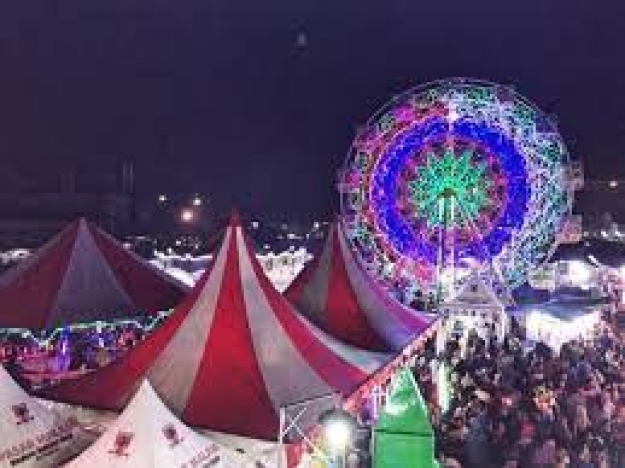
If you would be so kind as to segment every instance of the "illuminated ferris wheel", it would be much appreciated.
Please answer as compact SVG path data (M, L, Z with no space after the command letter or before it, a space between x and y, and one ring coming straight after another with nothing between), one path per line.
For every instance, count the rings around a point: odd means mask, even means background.
M553 121L511 88L477 80L457 79L431 83L412 89L394 99L374 115L352 144L339 184L344 227L353 248L366 268L381 284L397 294L406 303L418 297L443 298L453 292L471 272L488 275L500 291L513 289L525 281L529 270L545 261L555 247L558 233L570 216L573 198L572 165L564 143Z

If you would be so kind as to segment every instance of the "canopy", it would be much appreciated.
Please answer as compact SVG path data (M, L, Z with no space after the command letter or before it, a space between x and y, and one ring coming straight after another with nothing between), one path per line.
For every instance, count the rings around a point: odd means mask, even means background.
M79 427L76 420L62 417L54 411L49 410L22 390L12 379L2 366L0 368L0 468L34 468L55 467L73 457L88 445L91 440Z
M213 468L252 467L254 462L245 460L242 455L219 445L207 437L194 432L170 412L158 397L149 383L145 381L125 410L94 444L78 457L66 466L77 468L91 467L104 468L122 467L133 468L177 468L199 466L209 466Z
M31 256L0 277L0 326L21 328L42 329L74 323L123 318L143 312L148 313L170 309L177 305L187 290L185 286L171 278L125 248L113 238L86 220L81 219L71 224Z
M503 310L504 306L495 293L492 287L488 286L479 273L472 273L469 277L456 296L443 304L443 307L447 309L456 309L463 310L468 309L485 310Z
M166 404L191 425L226 433L260 439L277 440L280 409L290 404L333 393L348 394L389 358L385 355L364 352L344 345L323 333L308 322L275 290L264 274L241 227L238 216L233 216L220 249L210 270L205 272L190 294L161 327L125 356L106 368L73 381L68 381L46 392L46 397L74 404L104 409L122 409L142 379L147 377Z
M335 337L346 343L366 349L378 350L383 349L400 350L413 338L427 328L431 321L429 317L407 308L397 302L380 289L362 268L350 249L340 222L336 221L331 227L321 254L302 271L285 293L286 297L291 301L316 324Z
M559 349L565 343L580 339L588 340L592 338L594 332L601 321L601 310L583 309L575 309L551 307L544 304L535 309L516 311L515 315L524 326L526 330L526 339L537 342L541 342L553 349Z
M439 468L434 456L434 435L428 416L427 407L410 370L406 368L398 373L393 383L384 407L375 426L374 439L373 468Z

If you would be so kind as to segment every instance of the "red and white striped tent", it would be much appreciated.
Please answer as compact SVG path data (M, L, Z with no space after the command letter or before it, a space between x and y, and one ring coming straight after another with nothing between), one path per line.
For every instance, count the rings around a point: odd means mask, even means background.
M362 268L349 246L340 221L336 221L329 230L325 244L320 255L305 268L285 292L286 297L301 311L316 324L328 333L344 342L365 349L387 349L400 350L431 324L432 318L405 307L382 291Z
M44 397L76 405L94 408L119 410L124 407L143 378L148 378L163 401L188 424L214 431L257 439L274 440L278 437L280 410L293 403L333 393L348 395L372 373L388 360L388 356L361 351L342 344L316 328L300 315L274 288L264 274L242 229L239 219L235 214L226 230L223 242L210 269L206 271L191 293L160 328L124 357L107 367L73 381L66 382L45 392Z
M0 277L0 327L42 329L76 323L123 318L141 313L150 313L173 308L178 304L188 289L125 248L112 237L84 219L72 223L32 255Z

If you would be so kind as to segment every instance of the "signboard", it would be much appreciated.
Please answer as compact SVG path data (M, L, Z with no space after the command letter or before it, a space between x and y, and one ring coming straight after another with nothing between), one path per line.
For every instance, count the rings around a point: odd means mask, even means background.
M74 444L74 431L79 427L76 419L71 418L45 432L36 434L30 437L26 437L17 444L0 449L0 467L20 467L51 466L56 465L55 461L60 461L58 456L66 452L70 445ZM27 425L35 418L30 412L26 404L14 405L12 409L16 420L16 425Z

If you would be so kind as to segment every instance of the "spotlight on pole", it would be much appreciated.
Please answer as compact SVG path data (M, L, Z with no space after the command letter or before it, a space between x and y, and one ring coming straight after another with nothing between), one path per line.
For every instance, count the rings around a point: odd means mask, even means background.
M350 413L340 408L334 408L322 414L319 419L322 426L326 446L331 453L337 455L343 455L352 444L355 436L356 422Z
M203 202L201 197L197 196L195 196L192 201L193 206L201 206Z
M160 203L164 203L168 201L167 195L163 194L160 194L158 197L159 204Z

